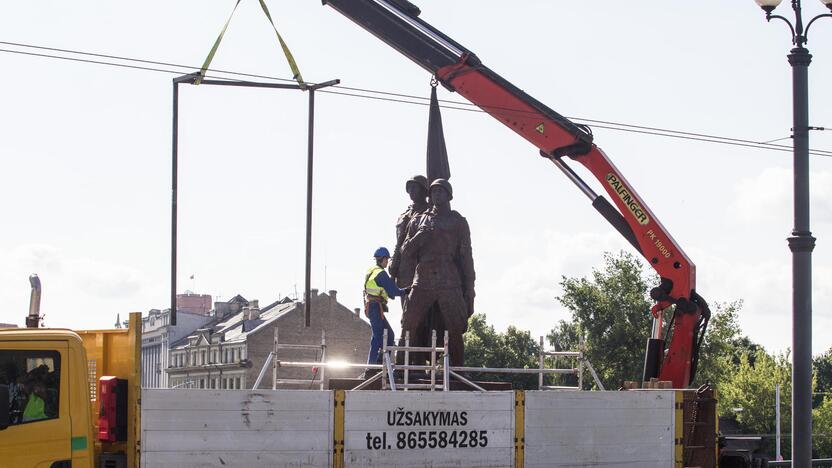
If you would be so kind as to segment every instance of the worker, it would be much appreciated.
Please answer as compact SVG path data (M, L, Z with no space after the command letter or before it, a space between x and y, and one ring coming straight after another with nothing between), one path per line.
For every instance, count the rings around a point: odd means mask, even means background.
M407 289L401 289L397 287L386 271L390 258L390 251L383 246L374 251L375 263L367 272L364 283L365 315L370 319L372 334L367 364L377 364L381 363L380 349L382 345L384 331L387 330L387 346L393 346L395 337L394 333L384 314L388 311L388 299L407 294Z
M48 417L46 411L47 404L46 387L44 383L37 377L30 377L25 380L24 387L25 391L28 395L28 399L25 406L22 417L22 422L27 422L44 419Z

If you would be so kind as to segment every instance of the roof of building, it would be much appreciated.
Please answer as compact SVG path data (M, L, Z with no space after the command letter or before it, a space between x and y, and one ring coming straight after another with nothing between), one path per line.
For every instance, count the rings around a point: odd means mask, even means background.
M247 310L214 320L206 324L195 333L199 334L201 330L210 329L212 334L222 334L224 343L243 342L248 335L255 333L294 310L301 303L285 298L271 304L260 310L258 319L246 319ZM171 348L185 348L189 346L190 338L196 335L192 334L179 340L172 344Z

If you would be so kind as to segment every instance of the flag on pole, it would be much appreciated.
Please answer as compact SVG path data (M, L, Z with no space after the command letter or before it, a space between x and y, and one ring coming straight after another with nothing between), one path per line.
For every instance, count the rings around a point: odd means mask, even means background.
M438 178L447 179L451 177L442 123L440 108L438 102L436 90L436 81L431 82L432 87L429 111L429 120L427 154L427 169L426 173L429 184Z

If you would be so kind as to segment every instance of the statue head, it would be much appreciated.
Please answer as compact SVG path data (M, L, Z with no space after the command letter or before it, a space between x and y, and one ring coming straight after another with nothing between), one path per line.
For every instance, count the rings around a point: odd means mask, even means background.
M451 184L445 179L435 179L430 186L430 199L433 205L438 206L445 206L453 199L453 190Z
M428 183L425 176L417 175L409 179L406 183L406 191L414 203L424 203L428 194Z

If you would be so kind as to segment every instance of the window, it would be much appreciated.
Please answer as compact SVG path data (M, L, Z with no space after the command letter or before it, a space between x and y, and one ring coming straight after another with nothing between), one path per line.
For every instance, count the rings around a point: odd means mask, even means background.
M235 377L235 388L237 389L241 389L241 378L237 377L236 379Z
M9 404L10 424L21 424L58 418L60 382L60 355L57 351L17 350L1 350L0 355L0 385L9 385L10 402L0 402L0 404Z

